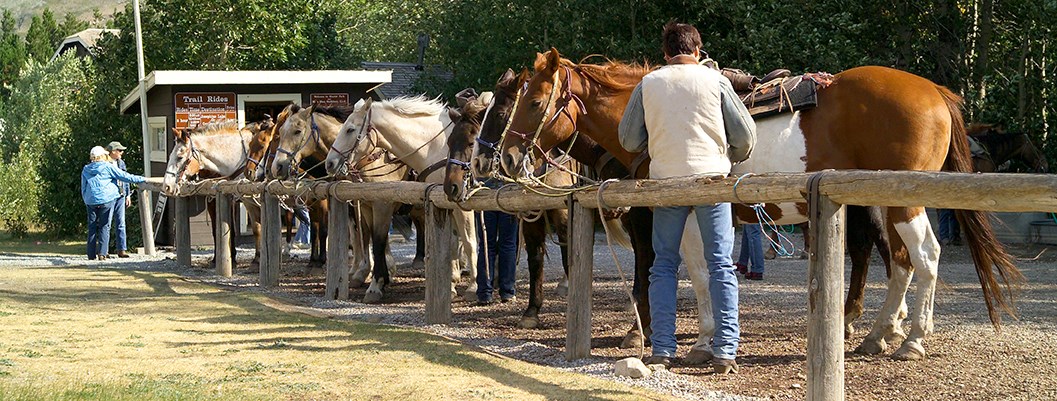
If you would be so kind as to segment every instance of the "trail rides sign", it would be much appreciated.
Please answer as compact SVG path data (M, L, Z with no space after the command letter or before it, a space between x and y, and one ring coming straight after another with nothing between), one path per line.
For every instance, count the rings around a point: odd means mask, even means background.
M230 92L220 93L193 92L189 93L176 93L174 101L175 107L175 122L174 127L178 129L193 128L201 124L206 124L237 119L236 99L235 94Z
M347 106L349 105L349 93L312 93L310 96L310 101L312 105L324 107Z

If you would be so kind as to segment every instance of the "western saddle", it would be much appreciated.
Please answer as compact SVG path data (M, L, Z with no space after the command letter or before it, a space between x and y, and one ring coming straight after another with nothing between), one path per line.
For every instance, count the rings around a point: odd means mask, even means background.
M729 79L732 85L753 118L757 119L788 112L813 108L817 105L817 87L825 87L832 83L833 76L823 72L792 76L790 71L786 69L777 69L760 78L741 70L728 68L719 69L716 63L710 59L706 59L702 64L718 69L720 73Z

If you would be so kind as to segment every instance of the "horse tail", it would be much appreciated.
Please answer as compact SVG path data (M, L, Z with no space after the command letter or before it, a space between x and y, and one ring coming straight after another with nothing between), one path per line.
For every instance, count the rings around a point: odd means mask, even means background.
M610 238L614 244L629 250L633 250L633 246L631 241L630 236L619 219L616 218L612 219L603 219L603 223L607 228L606 232L610 235Z
M1014 300L1015 294L1025 278L1013 263L1013 258L1006 251L995 235L991 225L992 213L972 210L955 210L955 217L966 237L979 279L990 320L997 331L1001 323L1001 317L997 310L1001 309L1016 319ZM936 85L947 106L952 120L951 137L948 154L943 167L944 171L967 173L973 172L971 155L962 113L963 99L946 88ZM1005 286L1000 286L995 274L995 270Z

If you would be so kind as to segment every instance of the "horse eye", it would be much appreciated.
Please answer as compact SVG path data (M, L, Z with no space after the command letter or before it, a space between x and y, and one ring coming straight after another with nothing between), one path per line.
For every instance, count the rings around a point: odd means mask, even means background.
M542 105L542 101L538 100L534 100L533 102L532 100L531 106L538 109Z

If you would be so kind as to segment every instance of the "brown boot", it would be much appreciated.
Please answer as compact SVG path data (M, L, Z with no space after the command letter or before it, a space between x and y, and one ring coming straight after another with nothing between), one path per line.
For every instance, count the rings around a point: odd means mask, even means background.
M128 258L130 257L124 250L120 250L117 254L118 257L121 258Z
M738 366L734 359L729 359L713 358L712 363L713 369L715 374L723 375L732 373L734 374L738 373Z

